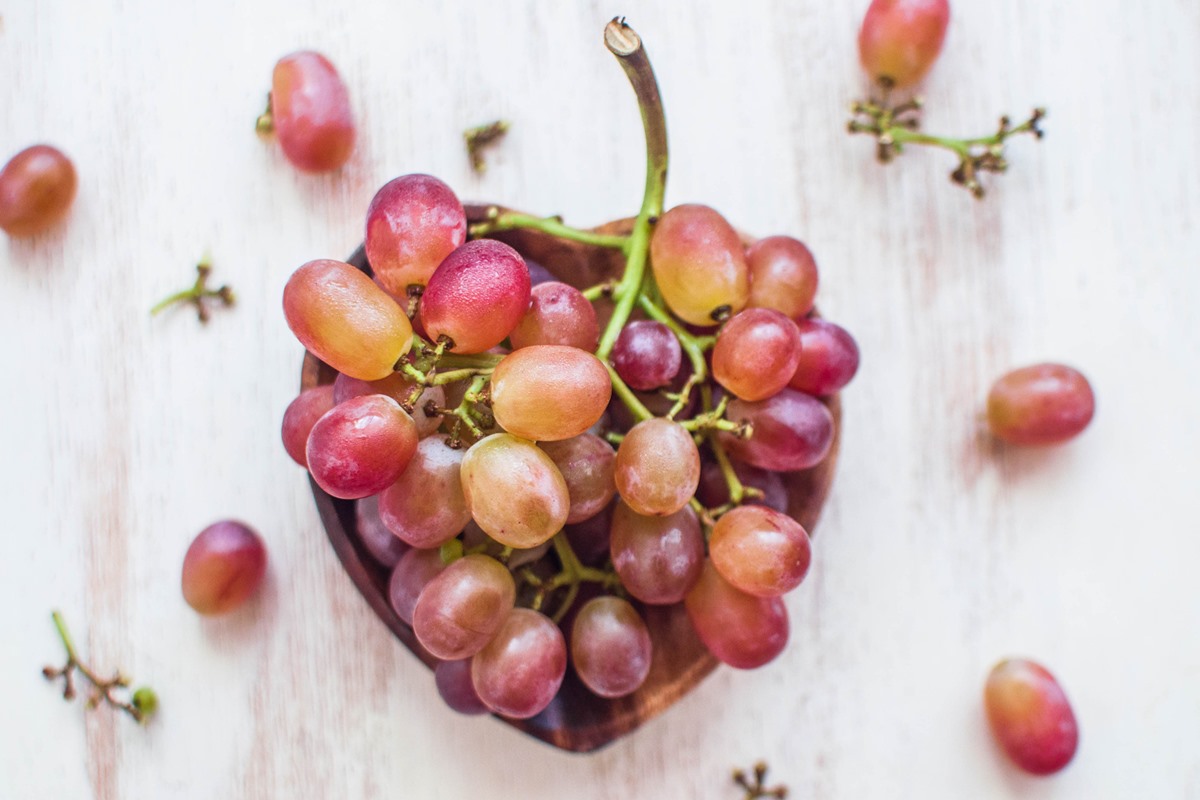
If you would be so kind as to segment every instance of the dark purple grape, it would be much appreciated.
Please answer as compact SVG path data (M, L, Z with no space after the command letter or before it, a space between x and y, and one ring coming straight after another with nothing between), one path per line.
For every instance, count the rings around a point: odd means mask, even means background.
M635 390L646 391L657 389L668 385L679 371L682 363L682 351L677 337L666 325L652 320L638 320L628 323L619 336L612 350L611 359L613 367L625 383Z
M788 388L765 400L756 402L734 400L729 404L726 416L729 420L750 422L753 431L750 439L742 439L731 433L719 433L720 440L729 453L739 459L763 469L778 471L793 471L811 468L823 460L832 445L834 430L832 414L818 399Z
M471 678L471 659L440 661L434 669L436 687L443 701L453 710L461 714L476 715L488 713L489 709L480 699L474 688Z

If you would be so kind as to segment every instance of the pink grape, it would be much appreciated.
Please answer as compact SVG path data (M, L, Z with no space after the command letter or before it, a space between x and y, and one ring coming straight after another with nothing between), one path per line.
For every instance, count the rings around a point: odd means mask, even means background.
M638 514L625 504L618 502L612 514L610 549L614 569L630 594L645 603L662 605L679 602L698 580L704 560L705 544L697 515L690 506L685 506L671 515L651 517Z
M416 385L401 372L394 372L390 375L377 381L364 381L341 374L336 377L333 386L333 398L335 405L353 397L371 394L383 394L403 405L409 400ZM438 414L427 414L424 407L430 403L439 408L446 407L445 387L441 386L426 386L413 405L410 415L416 425L419 437L424 438L436 432L441 427L442 417Z
M437 178L422 174L410 174L393 179L379 189L368 208L364 248L374 275L383 288L394 296L405 297L409 285L426 285L439 264L466 241L466 220L463 206L451 188Z
M742 242L736 231L717 211L703 205L689 204L670 209L659 219L651 239L650 254L652 270L664 300L674 313L689 324L707 326L747 306L750 292L749 271Z
M761 505L786 513L788 505L788 493L780 473L755 467L737 460L730 459L735 474L744 487L753 487L763 492L763 497L743 500L747 504ZM716 508L730 502L730 496L728 483L719 464L709 459L702 462L701 478L697 491L697 497L707 508Z
M581 607L572 625L570 641L571 660L580 679L593 693L606 698L622 697L636 691L644 682L650 671L652 650L652 643L648 628L636 610L628 601L612 596L604 596L591 599Z
M498 561L486 555L475 554L465 556L453 562L429 581L421 592L413 612L413 630L418 640L427 651L439 659L448 660L467 658L480 651L498 630L513 607L515 600L515 584L509 570Z
M290 403L284 414L282 424L282 439L286 452L298 464L307 468L306 448L309 435L317 420L335 406L332 384L307 388Z
M597 348L599 332L595 309L579 290L569 285L552 280L532 287L529 308L509 335L510 341L514 350L534 345L566 345L591 352Z
M270 100L273 126L284 154L293 165L304 172L317 173L338 169L349 159L354 146L356 128L346 86L332 63L321 54L310 51L300 51L281 58L275 65Z
M419 548L437 547L459 534L471 518L463 492L460 471L464 453L462 449L448 447L448 435L439 434L420 441L407 467L395 482L380 493L378 500L381 517L387 528L406 543Z
M620 334L613 348L611 358L613 368L627 385L638 391L650 391L669 385L679 372L682 364L682 350L678 338L665 324L651 320L636 320L627 324Z
M390 576L388 593L390 605L402 621L411 626L413 622L413 615L419 596L429 582L446 568L438 549L422 549L414 548L408 550L397 562Z
M730 455L759 468L776 471L793 471L811 468L823 460L832 446L834 431L832 414L819 400L786 387L771 398L756 402L736 400L729 403L726 417L731 420L748 422L753 426L750 439L743 439L731 433L722 432L717 435Z
M811 311L818 286L818 271L812 252L801 242L789 236L771 236L757 241L747 249L746 256L751 276L749 306L774 309L793 319L801 318Z
M798 322L801 340L800 357L794 373L789 382L791 388L820 397L829 396L841 390L855 375L859 367L860 355L856 342L846 330L835 324L822 319L809 318Z
M601 418L613 392L609 374L603 363L590 352L562 345L533 345L511 352L496 366L491 378L491 403L496 422L510 434L535 441L554 441L570 438L583 433Z
M615 452L609 444L594 434L586 433L572 438L553 442L543 442L538 446L554 461L566 483L570 499L570 509L566 520L567 524L578 523L594 516L608 505L616 494L614 475Z
M932 67L941 50L948 25L950 12L948 0L872 0L864 18L858 39L860 61L872 80L896 88L908 87L920 81Z
M378 507L378 495L359 499L355 504L355 523L359 540L374 560L388 569L393 569L404 554L411 548L387 529L380 517Z
M306 453L310 473L319 486L331 496L346 499L360 498L379 493L396 481L411 459L418 443L416 428L410 416L393 399L380 395L365 395L348 400L336 406L318 420L309 436Z
M786 608L780 598L757 597L741 591L722 578L710 561L705 561L699 580L686 596L685 605L689 618L699 637L713 656L724 663L739 669L753 669L768 663L780 654L786 645L789 633L789 624Z
M430 278L420 304L420 317L429 337L435 341L445 335L453 341L452 352L466 354L481 353L497 345L507 337L527 310L530 302L530 277L523 258L509 246L494 240L482 239L468 242L455 250L441 263Z
M78 180L74 166L69 158L58 149L48 145L38 144L27 148L18 153L0 169L0 228L12 237L34 236L50 228L65 216L76 195Z
M448 707L459 713L467 715L476 715L488 713L489 709L479 698L471 679L471 659L464 659L439 662L434 669L435 683L439 694Z
M307 349L336 370L352 377L370 381L386 378L393 373L394 365L410 348L413 335L412 327L404 311L367 276L349 264L331 260L315 260L301 266L289 279L284 290L283 305L288 324L294 334Z
M794 373L801 357L801 336L796 324L779 310L762 308L748 308L732 317L720 330L712 354L712 370L714 379L736 396L747 401L763 400L774 395L787 385Z
M237 609L256 593L265 575L267 560L266 548L260 536L246 524L232 520L224 520L208 526L198 534L189 547L184 559L182 571L182 591L185 601L197 612L204 615L221 615Z
M761 597L777 597L797 587L807 574L811 560L811 547L808 534L800 524L785 514L762 506L747 505L733 509L720 517L713 528L709 541L710 562L729 583L744 592Z
M489 435L471 446L464 457L461 472L464 495L474 520L488 535L504 545L522 549L536 547L549 539L563 527L569 513L570 501L567 485L551 458L532 443L506 433Z
M1001 377L991 388L987 402L987 420L993 435L1007 443L1021 445L1044 445L1064 442L1076 436L1086 428L1094 415L1095 401L1091 386L1082 374L1069 366L1045 363L1017 369Z
M510 718L529 718L544 710L556 695L565 675L567 656L565 641L561 630L546 616L526 608L514 608L495 636L472 660L472 682L481 700L494 712Z
M699 481L700 469L699 453L691 434L679 424L671 420L657 417L640 422L627 432L617 451L614 476L618 491L625 502L636 512L646 515L669 515L684 507L694 495Z
M1022 659L1003 660L993 668L987 680L984 694L985 708L992 733L1007 755L1022 769L1036 775L1048 775L1063 769L1072 759L1077 749L1079 734L1074 712L1061 686L1050 672L1035 662Z

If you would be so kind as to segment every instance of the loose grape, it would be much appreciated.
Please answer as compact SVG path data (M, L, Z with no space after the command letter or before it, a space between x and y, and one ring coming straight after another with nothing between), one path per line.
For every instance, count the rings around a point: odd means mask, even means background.
M491 403L496 422L510 434L536 441L552 441L570 438L581 434L597 422L607 407L612 391L609 373L601 361L588 351L560 345L534 345L510 352L496 367L491 378Z
M1069 440L1083 431L1094 416L1095 400L1090 384L1080 372L1066 365L1045 363L1017 369L1001 377L991 388L987 402L987 420L992 433L1001 440L1018 445L1047 445Z
M39 144L20 151L0 169L0 228L13 237L33 236L48 229L65 216L76 194L78 181L74 166L68 157L52 146Z
M467 715L476 715L488 713L489 709L479 698L471 679L471 659L465 659L439 662L434 669L435 683L439 694L448 707L459 713Z
M651 239L650 256L653 273L665 302L680 318L695 325L710 325L745 307L749 299L750 289L749 269L740 237L730 224L716 211L703 205L689 204L670 209L659 219Z
M779 310L762 308L748 308L733 316L721 329L712 353L712 370L714 379L736 396L747 401L763 400L774 395L787 385L794 373L801 357L801 336L796 324Z
M306 452L307 463L312 477L322 489L332 496L345 499L361 498L380 493L398 479L411 459L418 443L416 428L410 416L392 399L381 395L366 395L348 400L336 406L318 420L309 436Z
M756 402L736 400L729 403L726 417L731 420L748 422L753 427L750 439L743 439L731 433L720 432L718 436L726 450L735 457L759 468L776 471L793 471L811 468L824 459L832 445L834 430L832 414L819 400L786 387L771 398Z
M539 613L525 608L514 608L493 639L472 660L472 682L481 700L494 712L510 718L529 718L544 710L556 695L565 675L567 660L566 645L561 631L550 619Z
M400 372L394 372L390 375L377 381L365 381L341 374L336 377L333 385L333 399L335 404L343 402L349 398L370 394L383 394L403 405L410 399L415 388L416 384ZM446 406L445 386L427 386L422 391L414 403L410 415L417 427L418 435L423 439L435 432L441 427L442 417L438 414L426 414L425 406L430 403L439 408Z
M184 559L182 571L182 590L185 601L197 612L204 615L218 615L230 612L241 606L259 589L266 571L267 555L265 545L257 533L244 523L232 520L225 520L210 525L199 533L189 547Z
M466 240L466 220L463 206L450 187L437 178L422 174L400 176L388 182L376 193L368 209L365 240L366 255L376 279L385 290L396 297L405 297L409 285L426 285L437 267Z
M626 384L638 391L650 391L669 385L679 372L682 362L682 350L678 338L666 325L653 320L636 320L627 324L618 337L612 351L611 359L614 369Z
M392 533L410 545L420 548L437 547L457 535L471 519L462 488L460 469L464 453L462 449L448 447L448 436L440 434L421 440L405 470L394 483L382 491L378 500L382 521Z
M514 350L534 345L565 345L593 352L598 345L599 331L595 309L579 290L569 285L555 281L551 281L532 286L530 307L509 335L510 341Z
M757 241L747 249L746 256L751 276L749 306L776 309L791 318L799 319L811 311L818 286L818 271L812 252L800 241L788 236L771 236Z
M864 18L858 39L860 61L873 81L895 88L908 87L920 81L934 64L941 50L948 25L950 12L948 0L872 0Z
M700 469L699 453L691 434L678 423L664 418L656 417L638 423L627 432L618 449L615 462L615 482L622 499L636 512L650 516L672 514L687 504L694 495L699 481Z
M700 639L713 656L724 663L739 669L752 669L768 663L781 653L786 645L789 632L787 611L781 599L759 597L742 592L722 578L710 561L705 561L700 577L685 599L685 606L690 620Z
M399 559L390 576L388 593L390 605L402 621L411 626L416 605L421 593L429 582L446 568L438 549L422 549L414 548L409 550Z
M315 260L301 266L289 279L284 290L283 306L289 327L306 348L339 372L366 381L380 380L391 375L395 364L410 348L413 335L412 327L404 311L366 275L348 264L332 260Z
M628 601L612 596L603 596L591 599L581 607L572 625L570 641L571 660L580 679L593 693L606 698L622 697L636 691L645 681L651 666L652 644L648 628L636 610Z
M358 538L374 560L386 568L393 569L410 547L386 528L379 515L378 495L360 499L355 504L355 521Z
M282 439L286 452L298 464L307 468L306 448L309 435L317 420L335 406L333 389L332 385L322 385L306 389L290 403L283 416L282 429Z
M858 370L860 358L858 346L853 338L846 330L835 324L822 319L811 318L802 320L798 323L801 341L800 358L789 384L793 389L820 397L832 395L849 383Z
M808 534L800 524L785 514L765 507L748 505L732 509L717 520L709 540L709 549L712 565L732 585L744 592L761 597L777 597L797 587L806 575L811 561L811 549Z
M285 155L292 164L302 171L316 173L331 171L339 168L349 159L354 145L356 129L346 87L332 63L321 54L310 51L302 51L285 56L276 63L273 74L271 98L271 112L272 124Z
M473 518L487 534L502 544L516 548L533 548L548 540L563 527L569 511L570 501L567 485L551 458L532 443L506 433L499 433L488 436L471 446L464 457L461 472L464 495Z
M613 566L629 594L646 603L660 605L676 603L683 599L699 577L704 561L705 544L697 515L688 505L667 516L651 517L638 514L627 505L619 502L612 513L610 549Z
M453 562L429 581L421 592L413 612L413 630L418 640L427 651L439 659L447 660L467 658L480 651L498 630L513 607L515 599L515 584L509 570L497 560L482 554L466 555Z
M988 719L993 734L1008 756L1021 768L1036 775L1046 775L1059 771L1069 763L1076 752L1078 741L1078 728L1075 716L1068 699L1054 676L1039 664L1028 660L1013 659L1002 661L993 668L986 682L984 701Z
M539 443L539 447L554 461L566 483L570 499L570 509L566 522L570 524L587 520L606 507L616 494L614 475L615 452L609 444L594 434L585 433L578 436L559 441Z
M494 240L482 239L468 242L455 250L441 263L430 278L420 303L420 316L425 329L434 341L445 335L453 342L452 352L466 354L481 353L499 344L509 335L529 307L531 290L528 270L521 255L507 245Z

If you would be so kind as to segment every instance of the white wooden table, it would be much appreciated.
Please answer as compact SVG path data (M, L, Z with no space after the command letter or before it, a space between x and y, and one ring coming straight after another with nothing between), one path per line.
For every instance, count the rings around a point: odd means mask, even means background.
M74 158L82 183L67 224L33 242L0 241L0 479L6 511L0 542L0 685L0 798L738 798L727 772L765 757L796 798L1200 798L1200 490L1200 325L1200 160L1200 9L1193 0L956 2L944 55L925 85L929 131L989 133L998 115L1048 106L1045 141L1013 140L1010 167L980 203L947 181L949 154L913 151L886 169L873 162L871 141L845 135L846 105L865 90L854 41L865 2L637 3L203 2L20 0L0 6L0 159L38 140L56 143ZM794 629L785 655L756 673L721 669L669 712L594 756L561 754L488 718L463 718L443 707L428 672L383 629L342 571L321 530L305 477L279 446L278 419L297 388L301 352L279 313L282 285L309 258L346 256L360 241L365 208L377 185L402 172L433 172L469 199L492 199L587 226L636 211L642 184L641 130L629 86L600 41L605 21L624 12L648 44L666 100L672 155L668 203L708 202L751 233L787 232L807 240L822 266L821 308L854 332L864 352L861 373L845 393L844 443L836 486L817 534L814 571L788 601ZM252 131L277 57L303 46L322 50L341 68L351 90L362 136L351 164L334 177L302 177ZM1057 673L1074 704L1083 734L1075 762L1047 781L1023 777L1000 757L985 728L980 693L989 666L1007 655L1031 655ZM977 415L991 380L1010 367L1043 360L1072 362L1090 376L1099 398L1095 423L1077 442L1045 452L999 451L981 437ZM249 520L269 541L270 579L258 600L228 619L200 620L179 596L181 556L197 530L225 516ZM160 692L162 714L145 730L113 712L64 703L39 671L62 655L48 615L62 608L85 655L105 669L119 665ZM202 328L186 309L150 319L153 302L192 281L192 266L207 249L240 303ZM468 170L460 131L500 116L514 125L481 179Z

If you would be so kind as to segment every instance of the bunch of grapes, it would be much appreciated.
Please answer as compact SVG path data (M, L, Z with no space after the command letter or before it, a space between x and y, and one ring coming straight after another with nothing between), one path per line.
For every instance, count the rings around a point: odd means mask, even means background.
M283 301L289 327L308 350L338 374L332 382L307 389L287 408L282 435L288 452L329 496L356 500L362 544L391 571L390 604L433 660L441 696L456 710L526 719L547 708L571 665L583 685L602 698L626 697L644 684L655 656L647 610L682 604L699 640L720 661L744 669L775 659L788 641L788 618L782 596L802 582L812 559L808 532L788 513L787 473L811 469L827 458L836 426L826 402L858 369L858 348L846 330L813 314L818 268L804 243L782 235L749 243L713 208L692 204L661 210L666 154L657 89L638 45L627 65L647 121L649 183L640 215L622 232L593 232L493 207L473 226L451 187L429 175L405 175L382 186L368 208L364 248L367 270L334 260L309 261L286 284ZM611 252L620 273L592 284L562 263L535 264L495 236L523 229ZM608 40L620 59L625 41Z

